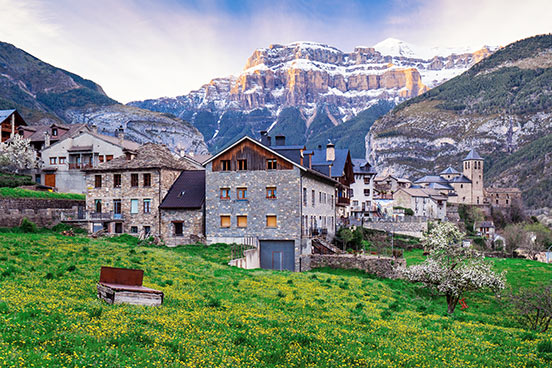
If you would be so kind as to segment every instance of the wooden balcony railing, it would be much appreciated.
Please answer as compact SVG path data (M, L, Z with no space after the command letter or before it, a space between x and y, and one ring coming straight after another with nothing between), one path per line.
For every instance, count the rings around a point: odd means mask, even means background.
M93 164L91 163L69 163L69 169L76 169L74 170L81 169L92 168L93 166Z

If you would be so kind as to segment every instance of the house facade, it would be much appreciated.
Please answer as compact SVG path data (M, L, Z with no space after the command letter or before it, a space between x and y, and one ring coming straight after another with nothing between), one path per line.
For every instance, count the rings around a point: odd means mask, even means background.
M185 161L177 158L164 146L149 143L140 147L135 154L122 155L108 162L101 163L94 167L85 168L87 193L86 198L86 206L90 232L103 230L107 233L141 235L160 235L162 223L159 208L161 203L183 170L195 170L196 168Z
M47 140L45 146L41 151L41 157L42 165L40 170L36 175L36 181L55 188L61 192L78 193L86 193L87 188L84 169L96 167L102 163L107 162L126 153L136 151L140 144L124 139L123 132L119 130L119 136L115 137L99 134L93 129L84 126L77 131L64 133L62 137L54 143L50 144L49 135L46 136Z
M300 255L311 253L311 236L321 235L331 238L335 235L336 215L335 196L336 181L318 172L307 168L285 156L270 147L246 136L234 143L205 162L206 177L205 206L206 217L205 232L207 243L244 243L244 238L253 237L258 241L259 262L261 268L296 270L300 269Z
M520 204L522 200L521 193L520 189L516 188L501 188L489 187L485 189L485 193L486 203L490 204L493 207L506 208L516 204Z
M376 175L376 171L372 167L366 160L360 159L352 159L353 164L354 182L350 186L351 191L350 206L349 210L352 218L359 219L366 215L369 215L375 211L374 196L374 180Z
M9 110L0 110L0 141L5 142L16 134L17 134L20 127L28 126L27 124L18 112L14 108Z
M414 216L434 219L445 220L446 214L447 197L442 194L438 191L433 189L417 188L400 188L394 195L393 205L396 207L401 207L413 209Z

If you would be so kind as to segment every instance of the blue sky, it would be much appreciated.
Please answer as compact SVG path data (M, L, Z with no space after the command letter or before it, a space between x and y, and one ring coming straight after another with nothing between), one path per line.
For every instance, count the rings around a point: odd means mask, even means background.
M306 40L326 43L347 52L360 45L370 46L388 37L398 38L419 46L478 47L485 45L503 45L531 35L552 32L552 0L376 0L372 1L344 0L299 1L281 0L232 1L224 0L0 0L0 40L12 43L39 58L99 83L110 96L122 102L139 99L181 95L198 88L213 78L239 73L254 50L272 44Z

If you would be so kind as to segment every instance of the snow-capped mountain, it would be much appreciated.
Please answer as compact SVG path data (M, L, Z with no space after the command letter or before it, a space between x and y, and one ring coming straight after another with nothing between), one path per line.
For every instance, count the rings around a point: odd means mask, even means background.
M387 39L372 47L357 47L351 52L344 52L334 47L320 43L304 41L284 45L276 44L255 50L245 63L244 71L235 76L214 79L197 90L182 96L133 102L132 105L156 111L171 113L191 122L202 132L212 150L235 138L237 134L258 134L259 130L270 129L278 131L281 127L281 112L291 108L297 110L298 140L308 142L315 132L339 125L382 100L397 103L405 99L417 96L429 89L463 72L477 62L491 53L489 48L467 53L429 56L430 52L399 40ZM324 116L325 126L310 127Z

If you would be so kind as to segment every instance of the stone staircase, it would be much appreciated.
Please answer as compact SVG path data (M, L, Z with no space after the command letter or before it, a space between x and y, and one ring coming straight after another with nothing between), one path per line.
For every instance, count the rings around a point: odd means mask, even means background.
M312 238L312 252L315 254L343 254L344 252L329 242L324 238L320 236L317 236Z

